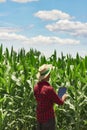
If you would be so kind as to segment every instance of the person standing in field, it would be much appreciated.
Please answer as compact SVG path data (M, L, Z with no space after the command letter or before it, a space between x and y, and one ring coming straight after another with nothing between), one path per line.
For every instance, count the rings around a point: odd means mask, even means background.
M63 105L65 100L67 96L65 93L62 97L62 99L59 98L54 89L49 83L50 73L53 67L51 64L43 64L39 69L37 76L38 80L39 80L37 84L34 87L34 94L37 104L36 114L37 120L37 130L55 130L55 113L53 107L54 103L58 104L59 105Z

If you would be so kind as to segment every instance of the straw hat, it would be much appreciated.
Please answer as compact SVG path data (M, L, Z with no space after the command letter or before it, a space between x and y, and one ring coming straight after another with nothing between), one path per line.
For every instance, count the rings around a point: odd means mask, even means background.
M37 75L38 80L42 80L46 78L50 73L53 68L54 67L50 64L43 64L41 67L40 65Z

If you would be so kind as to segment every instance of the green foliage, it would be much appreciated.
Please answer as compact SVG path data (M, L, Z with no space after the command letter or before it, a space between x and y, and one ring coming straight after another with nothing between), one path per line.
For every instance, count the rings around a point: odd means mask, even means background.
M55 112L57 117L56 119L57 129L64 130L86 130L87 128L87 56L85 56L85 58L80 57L77 53L76 58L72 58L71 55L63 56L63 52L60 58L57 58L57 54L55 50L54 53L50 58L49 56L48 60L45 56L42 56L40 52L36 50L30 49L30 51L26 53L24 49L22 49L17 53L13 50L13 46L10 53L7 47L4 53L3 48L1 44L0 49L0 130L35 130L36 128L36 116L35 118L36 104L35 99L33 93L33 89L34 85L37 81L36 76L39 66L45 63L50 63L55 66L55 69L52 71L51 76L50 82L54 88L57 93L59 86L66 86L68 91L69 96L64 105L60 106L54 105Z

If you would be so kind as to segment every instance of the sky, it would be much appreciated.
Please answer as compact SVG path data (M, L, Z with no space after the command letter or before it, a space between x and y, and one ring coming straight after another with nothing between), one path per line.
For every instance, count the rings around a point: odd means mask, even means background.
M30 48L36 49L49 58L53 53L55 49L57 52L58 57L60 57L62 51L64 55L70 54L72 57L76 57L77 51L81 57L84 57L87 53L87 0L0 0L0 44L2 44L4 49L7 47L10 50L13 45L14 50L18 52L21 48L25 48L26 52L30 50Z

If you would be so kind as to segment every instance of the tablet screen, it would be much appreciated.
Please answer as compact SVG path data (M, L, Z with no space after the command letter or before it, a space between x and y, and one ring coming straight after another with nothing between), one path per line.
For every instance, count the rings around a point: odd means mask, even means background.
M66 92L66 89L68 88L64 87L60 87L58 91L58 95L61 99L62 97Z

